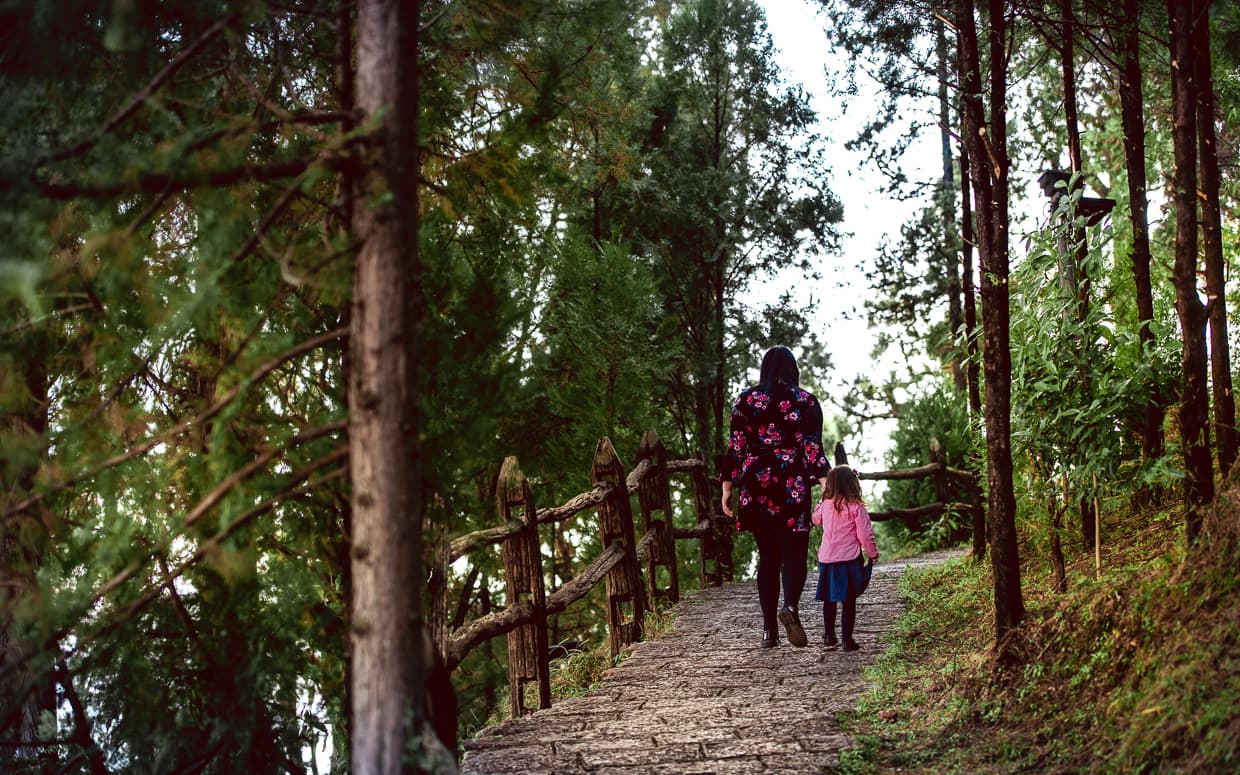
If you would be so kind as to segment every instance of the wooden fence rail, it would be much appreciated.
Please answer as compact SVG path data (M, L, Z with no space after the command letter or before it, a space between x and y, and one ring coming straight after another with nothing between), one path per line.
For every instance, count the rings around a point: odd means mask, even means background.
M947 465L945 454L936 438L930 444L930 463L920 467L879 472L859 472L858 477L863 480L901 480L932 479L936 496L935 502L911 508L899 509L871 513L871 521L902 520L914 532L919 531L924 519L942 516L949 513L960 513L972 515L973 556L979 560L985 552L985 513L976 476L970 471L952 468ZM949 502L952 481L961 486L968 500L963 502ZM835 452L837 464L847 462L843 449L838 444Z
M626 646L640 639L644 615L653 601L678 602L679 581L674 540L696 540L700 544L701 585L718 585L731 578L731 523L717 511L704 458L668 461L665 447L655 432L643 433L633 470L627 473L609 438L600 439L592 463L593 488L558 507L536 508L534 493L514 456L504 460L495 490L498 525L445 541L432 577L442 580L431 584L433 629L447 668L454 671L471 649L499 635L507 635L510 695L514 717L551 705L547 619L587 595L600 581L605 585L610 646L613 657ZM502 547L507 607L448 630L447 566L462 557L497 543ZM540 526L562 521L591 509L597 510L603 551L573 579L548 596L545 590ZM670 474L688 474L694 512L693 528L673 528ZM636 494L640 508L642 536L638 542L631 497ZM536 694L536 707L526 707L529 694ZM462 599L455 608L464 610L468 600Z
M511 709L514 718L551 705L547 620L587 595L599 582L605 584L610 647L613 658L626 646L640 640L645 611L657 601L677 603L680 593L675 540L694 540L700 545L700 585L718 585L732 578L732 521L721 514L704 457L670 461L658 435L649 430L641 438L634 468L627 473L609 438L600 439L591 464L593 488L556 507L536 508L534 493L515 456L503 461L496 486L497 525L448 540L442 538L430 586L432 631L448 671L455 670L473 648L503 634L507 639ZM546 594L540 526L559 522L591 509L597 510L603 550L584 570L551 594ZM506 608L463 622L476 572L472 572L455 607L457 626L449 632L447 567L462 557L500 543L506 591ZM975 484L971 473L948 468L936 443L931 450L931 464L914 469L860 474L861 479L898 479L933 478L939 502L918 508L874 513L873 520L902 519L909 523L949 510L982 512L979 503L947 503L948 478ZM695 524L687 529L674 527L670 479L671 474L688 475ZM637 495L642 533L638 541L631 497ZM847 462L842 445L836 445L836 464Z

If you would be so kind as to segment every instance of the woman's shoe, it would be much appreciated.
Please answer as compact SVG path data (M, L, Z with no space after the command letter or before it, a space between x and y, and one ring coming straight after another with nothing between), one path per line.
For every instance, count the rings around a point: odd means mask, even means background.
M842 651L856 651L861 648L859 644L854 640L852 639L844 639L843 644Z
M763 636L761 644L764 648L774 647L778 645L777 631L773 629L768 629L763 631Z
M798 616L796 610L789 607L784 607L778 615L780 622L784 625L789 642L796 647L805 647L808 643L807 638Z
M837 648L838 642L833 635L824 635L823 640L824 646L829 650L833 650Z

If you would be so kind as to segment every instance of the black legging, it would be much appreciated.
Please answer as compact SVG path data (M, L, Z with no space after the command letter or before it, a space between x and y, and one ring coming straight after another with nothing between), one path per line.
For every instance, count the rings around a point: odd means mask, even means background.
M841 638L846 642L852 641L856 617L856 602L855 598L840 604L842 608L841 617ZM823 605L824 628L829 640L834 641L837 602L825 601Z
M758 551L757 586L763 617L763 627L767 630L776 630L780 582L782 577L784 605L796 609L799 603L807 576L807 554L809 539L809 531L795 531L775 526L765 526L753 532Z

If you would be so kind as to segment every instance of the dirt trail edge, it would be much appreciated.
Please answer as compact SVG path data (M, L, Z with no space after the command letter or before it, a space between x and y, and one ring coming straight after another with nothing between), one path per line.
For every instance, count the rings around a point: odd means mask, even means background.
M694 593L679 604L674 629L658 640L636 644L621 665L606 672L600 686L581 697L558 701L552 708L490 728L464 743L462 772L474 775L530 773L637 773L718 774L766 772L816 773L838 765L839 752L852 744L837 728L834 714L851 709L864 689L863 668L887 647L880 639L892 626L901 609L898 580L906 568L930 566L964 553L960 550L948 550L876 565L870 588L858 601L856 638L863 648L856 652L828 651L822 644L821 604L813 600L818 574L810 572L800 610L810 643L806 648L793 648L782 634L779 648L761 649L761 618L753 582L735 583Z

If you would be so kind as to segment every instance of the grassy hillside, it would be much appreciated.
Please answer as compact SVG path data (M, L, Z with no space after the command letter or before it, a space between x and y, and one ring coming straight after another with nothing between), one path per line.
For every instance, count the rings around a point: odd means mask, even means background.
M989 561L978 564L967 558L904 578L908 604L891 649L869 673L876 687L846 720L846 729L861 745L845 755L842 770L848 773L1153 772L1240 773L1240 604L1236 597L1240 567L1240 488L1234 480L1206 521L1199 543L1185 552L1181 507L1142 513L1131 511L1103 514L1102 573L1096 574L1093 555L1079 551L1079 541L1065 537L1069 579L1067 594L1054 593L1050 566L1041 549L1022 553L1022 584L1028 613L1014 643L1021 663L1006 669L992 660L993 618Z

